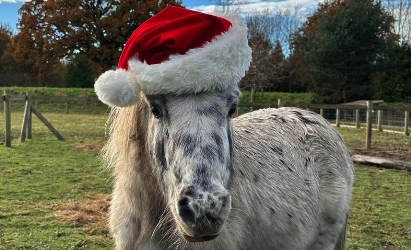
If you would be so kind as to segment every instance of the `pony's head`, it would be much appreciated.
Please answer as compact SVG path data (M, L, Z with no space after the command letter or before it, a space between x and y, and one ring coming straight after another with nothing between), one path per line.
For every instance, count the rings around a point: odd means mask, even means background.
M164 194L168 208L171 212L180 233L189 241L206 241L217 237L224 223L230 214L231 204L230 190L233 168L233 149L231 119L236 110L240 93L238 88L232 87L222 91L213 91L187 95L148 95L144 98L148 114L146 137L146 148L151 160L152 171L155 175L158 183Z
M229 215L231 206L230 187L232 179L233 146L230 120L236 109L240 93L238 83L250 65L251 53L247 38L247 28L241 17L231 14L211 15L174 7L167 8L141 25L131 36L122 52L117 70L110 70L100 76L95 85L96 93L103 102L111 106L122 107L137 105L138 121L137 141L144 144L143 148L150 166L150 172L164 195L165 203L169 209L180 233L189 241L206 241L217 237ZM121 139L121 127L116 136ZM127 108L125 112L119 111L125 114L133 109ZM111 140L116 140L113 134Z

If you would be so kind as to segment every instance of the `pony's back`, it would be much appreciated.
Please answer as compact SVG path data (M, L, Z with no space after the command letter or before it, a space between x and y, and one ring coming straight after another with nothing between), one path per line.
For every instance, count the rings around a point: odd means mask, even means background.
M292 108L258 110L241 116L233 120L234 132L234 164L235 174L232 188L233 208L230 223L239 228L238 237L243 239L238 242L242 249L253 249L257 250L280 249L284 250L291 249L312 249L331 250L344 248L341 239L345 234L346 219L352 190L354 172L353 165L349 151L342 139L336 131L327 121L317 114L303 110ZM337 240L342 247L337 248Z

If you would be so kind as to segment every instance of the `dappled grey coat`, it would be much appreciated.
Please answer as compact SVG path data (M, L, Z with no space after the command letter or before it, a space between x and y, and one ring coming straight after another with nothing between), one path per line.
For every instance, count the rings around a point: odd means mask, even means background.
M187 242L181 237L176 229L176 223L167 208L169 204L158 180L152 172L151 156L148 152L145 140L148 127L148 109L145 104L113 111L113 123L110 140L105 149L107 163L114 167L115 183L112 205L110 209L110 229L116 241L117 249L160 250L168 249L209 250L331 250L344 249L345 233L354 175L354 169L349 151L342 139L336 131L325 119L314 113L294 108L267 109L255 111L233 119L232 123L233 147L234 153L231 189L231 212L218 238L211 241L196 243Z

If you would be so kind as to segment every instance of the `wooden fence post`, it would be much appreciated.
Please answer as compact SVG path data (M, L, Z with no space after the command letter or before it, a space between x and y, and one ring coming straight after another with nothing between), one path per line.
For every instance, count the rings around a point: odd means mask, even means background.
M6 147L11 147L11 116L10 101L10 97L7 90L6 91L5 89L3 98L4 104L4 108L5 126L5 143Z
M32 113L30 108L29 112L27 128L27 137L28 139L32 139ZM26 93L27 97L27 99L30 103L30 107L32 104L32 99L30 94L28 93Z
M382 131L382 110L378 110L377 112L378 126L378 131Z
M371 146L372 126L372 122L373 116L372 112L373 110L373 102L371 101L367 101L367 120L366 125L367 123L366 132L366 143L365 148L370 150Z
M255 97L255 85L253 85L253 87L251 89L250 101L253 103L254 103ZM255 109L252 107L250 107L250 111L252 111Z
M324 109L322 107L320 110L320 114L323 118L324 116Z
M360 128L360 110L358 109L356 109L355 117L356 121L356 128Z
M336 109L336 127L340 127L340 109Z
M405 121L404 128L404 133L407 137L410 133L409 132L409 111L405 111L405 118L404 123Z
M31 111L31 103L26 93L26 101L25 108L22 125L21 132L20 142L24 142L26 138L26 134L29 120L29 114Z
M282 99L278 99L278 108L279 108L283 107L283 103Z
M68 101L66 101L65 104L65 113L68 114Z

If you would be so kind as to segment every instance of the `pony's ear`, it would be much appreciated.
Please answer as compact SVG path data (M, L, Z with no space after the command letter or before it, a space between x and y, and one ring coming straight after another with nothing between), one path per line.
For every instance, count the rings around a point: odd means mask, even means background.
M97 80L94 86L96 94L101 101L106 104L112 107L125 107L134 105L138 103L139 98L140 86L137 81L135 77L130 74L130 73L123 69L118 69L114 71L112 70L107 71L100 76Z

